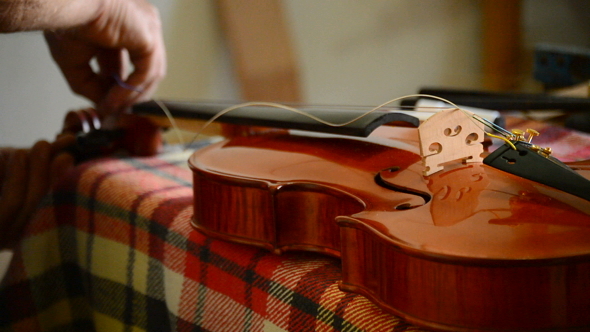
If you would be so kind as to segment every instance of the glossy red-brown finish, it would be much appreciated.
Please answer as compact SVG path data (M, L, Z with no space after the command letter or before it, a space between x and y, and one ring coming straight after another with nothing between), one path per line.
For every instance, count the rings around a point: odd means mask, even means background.
M364 210L364 205L360 195L370 196L391 194L390 190L375 185L373 189L366 186L367 181L373 183L374 170L390 166L389 153L391 148L358 141L356 146L350 146L346 140L337 138L320 140L281 134L272 134L248 137L238 137L225 144L220 154L197 153L198 157L192 156L190 163L194 169L195 210L198 226L218 236L229 235L237 241L260 245L279 252L288 249L304 249L321 251L339 256L339 231L334 218L339 215L348 215ZM408 194L397 194L400 204L423 204L423 198ZM239 173L232 173L232 167L242 165L253 171L252 176L243 176ZM419 158L414 154L399 149L400 154L406 157L406 163L416 162ZM358 156L371 158L363 161L346 156L354 148ZM358 196L345 189L345 184L356 187L360 191ZM317 158L305 151L313 151L325 155L326 159ZM213 163L224 166L213 170L203 166ZM289 160L294 157L298 159L295 164L290 164ZM273 156L268 156L265 151L272 151ZM204 151L215 151L207 147Z
M444 331L588 331L590 327L590 203L574 196L502 172L479 163L449 166L444 171L424 178L417 146L399 134L400 128L381 128L372 138L359 140L329 137L315 137L278 134L235 138L198 151L188 160L194 174L195 207L194 226L205 233L223 239L264 247L277 252L288 250L309 250L341 257L343 269L342 289L363 294L385 309L421 326Z
M136 156L153 156L160 152L163 142L160 127L152 123L149 119L133 115L124 115L119 118L117 125L124 129L124 134L120 142L120 146L131 155Z

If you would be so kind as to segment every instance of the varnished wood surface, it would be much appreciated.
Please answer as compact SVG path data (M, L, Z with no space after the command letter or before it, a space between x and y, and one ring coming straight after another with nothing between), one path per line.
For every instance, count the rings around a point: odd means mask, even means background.
M277 252L288 250L313 250L340 257L343 265L342 289L363 294L387 310L421 326L448 331L493 331L584 330L590 327L590 203L570 195L502 172L479 163L452 166L429 177L423 177L417 143L405 128L382 127L370 139L353 139L279 134L235 138L200 150L188 161L194 173L195 207L194 225L201 231L220 238L264 247Z

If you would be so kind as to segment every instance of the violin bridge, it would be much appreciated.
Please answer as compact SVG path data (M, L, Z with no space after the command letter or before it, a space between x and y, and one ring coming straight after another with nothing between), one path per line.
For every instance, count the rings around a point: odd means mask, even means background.
M471 162L482 162L484 131L471 117L471 113L466 111L454 108L441 111L432 116L419 126L418 130L420 143L420 151L422 158L422 162L425 167L423 174L428 176L444 169L444 164L454 161L460 161L464 163Z

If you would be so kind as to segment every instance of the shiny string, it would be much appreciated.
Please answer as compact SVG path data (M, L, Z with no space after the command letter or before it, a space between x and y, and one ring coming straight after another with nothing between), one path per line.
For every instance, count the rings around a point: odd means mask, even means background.
M515 138L512 133L480 116L469 112L461 108L454 103L444 98L432 95L422 94L410 94L389 100L350 120L340 123L333 123L320 118L299 109L289 106L277 103L269 102L247 102L231 106L224 109L211 118L197 131L192 139L185 145L180 134L180 130L173 116L165 104L161 101L154 99L153 100L162 110L170 122L177 135L179 142L187 149L193 144L205 129L222 116L232 111L243 108L253 106L260 106L281 109L296 113L328 126L335 127L342 127L353 123L372 113L377 111L394 102L405 99L418 97L431 98L444 102L461 111L488 136L502 140L516 150L515 145L510 141ZM117 84L127 89L138 92L143 90L125 83L118 75L114 75ZM486 132L482 125L501 134L496 135ZM434 108L440 109L438 106Z
M340 123L333 123L322 119L299 109L289 106L277 103L267 102L247 102L231 106L221 111L211 118L198 130L193 138L185 147L186 150L195 142L205 128L224 115L235 110L251 106L260 106L271 107L285 110L296 113L328 126L335 127L342 127L358 121L364 117L394 102L405 99L417 97L421 97L432 98L446 103L461 111L469 118L473 121L475 125L482 129L486 135L503 140L514 149L517 149L510 141L512 134L503 128L485 119L478 115L470 113L460 107L454 103L444 98L432 95L422 94L411 94L392 99L375 107L368 111L348 121ZM502 136L495 135L487 133L481 126L482 124L487 127L495 131L499 132Z

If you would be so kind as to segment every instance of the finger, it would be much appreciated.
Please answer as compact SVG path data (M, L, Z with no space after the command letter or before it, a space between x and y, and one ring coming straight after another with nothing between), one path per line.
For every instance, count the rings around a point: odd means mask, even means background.
M51 144L51 155L54 156L62 151L68 147L73 146L76 142L76 136L70 133L66 133L61 135Z
M76 65L72 62L65 62L63 63L58 63L67 82L70 88L73 92L90 100L95 104L99 103L100 101L108 91L109 87L112 83L112 79L108 79L95 74L90 65L84 64L80 64Z
M100 75L106 79L107 78L111 80L113 84L117 84L113 78L115 75L122 79L126 79L127 67L126 55L123 49L100 49L96 57Z
M12 238L16 239L20 237L21 233L41 200L48 190L50 182L49 175L49 166L51 158L51 144L46 141L39 141L33 146L29 152L29 175L27 187L27 191L24 202L12 228Z
M154 47L148 51L142 50L129 50L130 59L135 69L134 71L125 82L125 85L114 86L108 93L105 99L101 104L99 108L109 110L119 111L131 106L137 102L149 100L166 74L166 57L164 44L162 40L156 37L156 43Z
M159 42L156 45L152 53L150 53L144 56L135 57L130 55L132 63L133 63L136 69L130 76L128 80L129 84L141 87L143 91L141 95L136 95L134 99L128 104L132 104L138 101L145 101L151 98L151 97L166 74L167 69L166 54L164 44L162 39L158 39Z
M157 88L157 82L150 81L142 84L144 86L141 90L133 88L131 84L127 83L123 86L113 86L107 95L106 100L98 109L102 114L121 114L128 108L141 101L148 101Z
M165 73L165 65L159 64L154 66L146 68L139 67L129 76L128 80L121 85L113 86L109 91L104 101L98 108L102 114L110 112L114 113L118 113L138 102L149 100L152 97Z
M6 176L0 192L0 238L7 236L10 228L19 210L22 206L25 200L28 182L28 152L22 148L13 152L8 162Z
M100 101L108 90L111 82L95 73L91 67L90 62L97 52L97 48L85 43L71 38L67 35L46 31L44 34L52 56L54 60L60 68L72 91L87 98L96 103Z
M54 186L58 181L62 179L64 175L74 167L75 160L73 156L68 153L63 152L59 154L52 160L50 168L50 186Z
M0 148L0 195L1 193L1 189L5 179L9 160L15 149L11 148Z

